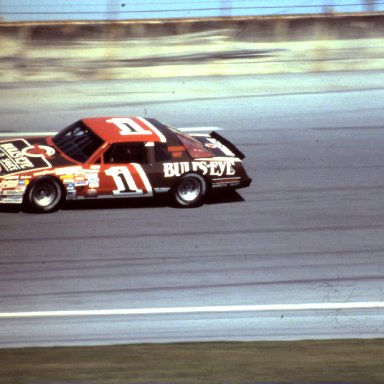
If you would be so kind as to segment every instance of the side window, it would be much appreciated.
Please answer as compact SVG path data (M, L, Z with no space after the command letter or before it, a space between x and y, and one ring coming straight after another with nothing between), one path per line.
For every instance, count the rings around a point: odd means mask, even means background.
M155 153L155 161L158 162L170 161L172 159L172 155L168 150L167 144L165 143L156 142L154 147Z
M104 155L104 162L108 164L116 164L133 163L146 163L146 153L144 143L116 143L111 146Z

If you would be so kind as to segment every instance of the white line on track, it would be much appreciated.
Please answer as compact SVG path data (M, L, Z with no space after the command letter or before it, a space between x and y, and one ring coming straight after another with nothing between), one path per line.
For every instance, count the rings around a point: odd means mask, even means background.
M207 126L209 127L186 127L176 128L180 131L186 132L199 131L204 131L202 132L209 131L219 131L223 130L223 128L217 127L211 127Z
M58 132L0 132L0 137L23 137L44 136L52 136L56 134ZM188 127L176 128L179 130L185 132L196 132L200 131L203 132L218 131L223 130L223 128L217 127L211 127L207 126L209 127Z
M56 134L58 132L0 132L0 137L23 137L42 136L52 136Z
M54 317L93 316L130 316L139 315L186 314L209 313L242 312L264 312L287 311L329 310L345 310L368 309L384 309L384 302L348 302L346 303L319 303L297 304L258 305L217 306L184 307L164 308L149 308L127 309L86 310L41 311L27 312L8 312L0 313L0 319L13 318L31 318Z

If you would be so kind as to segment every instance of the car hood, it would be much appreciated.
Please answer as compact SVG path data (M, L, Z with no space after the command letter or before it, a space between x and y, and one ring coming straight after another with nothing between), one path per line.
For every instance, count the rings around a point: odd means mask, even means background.
M0 141L0 177L10 175L34 171L69 165L73 165L74 163L60 155L56 148L52 145L50 145L46 137L41 137L39 138L23 138L11 139Z

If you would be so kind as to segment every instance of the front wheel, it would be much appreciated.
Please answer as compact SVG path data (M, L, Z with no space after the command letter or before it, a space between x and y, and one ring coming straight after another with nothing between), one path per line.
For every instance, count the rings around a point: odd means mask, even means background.
M42 177L32 183L27 192L26 198L26 202L29 208L36 212L49 212L57 209L62 199L63 195L62 189L60 183L56 179L49 177Z
M206 193L207 188L205 179L199 174L192 173L190 174L186 174L180 177L177 181L173 189L173 197L175 201L179 206L186 207L193 207L197 206L202 203Z

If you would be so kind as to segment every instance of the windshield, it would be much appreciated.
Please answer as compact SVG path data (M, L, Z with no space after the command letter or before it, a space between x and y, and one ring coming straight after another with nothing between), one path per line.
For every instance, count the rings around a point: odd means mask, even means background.
M53 137L53 143L66 155L79 162L86 162L93 153L102 145L103 141L93 132L80 121L66 128Z

